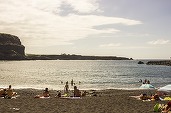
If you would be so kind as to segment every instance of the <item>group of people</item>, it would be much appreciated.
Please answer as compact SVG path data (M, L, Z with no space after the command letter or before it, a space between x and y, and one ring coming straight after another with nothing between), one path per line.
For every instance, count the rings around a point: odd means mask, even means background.
M79 97L86 96L86 92L85 90L82 94L81 91L77 88L78 87L73 85L75 85L73 81L73 78L71 81L71 86L73 86L73 97ZM69 85L68 80L65 84L64 89L64 93L62 96L61 91L57 91L57 95L54 97L59 97L57 98L63 97L61 96L68 97L69 95ZM50 97L50 94L48 88L45 88L45 89L42 94L34 96L36 97L34 98L39 98Z
M10 84L8 88L6 88L0 89L0 97L9 98L10 99L15 96L17 95L17 93L13 91L12 86Z
M154 112L168 113L170 113L171 111L171 101L170 101L166 104L161 104L157 103L154 107Z
M159 101L160 99L159 95L157 93L153 95L148 96L148 95L144 93L145 94L141 94L140 97L141 100L154 100Z
M17 93L13 91L12 87L10 84L8 88L6 88L0 89L0 97L9 98L10 99L15 96L17 95ZM73 78L71 81L71 86L73 86L73 88L74 88L73 91L73 97L78 97L85 96L86 95L86 91L82 93L81 92L77 87L78 86L74 86L72 85L74 85ZM45 90L43 90L43 93L39 95L36 95L35 98L41 98L50 97L50 94L48 88L45 88ZM64 94L65 96L69 96L69 86L68 81L67 81L64 87ZM58 91L57 95L54 97L62 97L63 95L62 96L61 91Z
M86 92L82 92L84 93L82 95L81 92L77 87L76 85L75 87L74 85L76 84L74 82L72 78L71 82L71 86L73 86L74 86L74 96L74 97L78 97L85 96ZM68 81L67 81L64 87L64 91L66 95L67 94L69 93L69 85ZM80 83L80 82L79 81L79 83Z
M143 82L141 78L139 81L139 82L143 84L150 84L150 80L145 79Z
M86 92L81 93L81 91L76 87L78 86L74 86L73 95L73 97L81 97L86 96ZM50 94L48 88L45 88L45 89L42 94L34 96L36 97L34 98L49 98L50 96ZM68 97L69 95L68 94L69 92L66 93L65 91L63 96L61 93L61 91L57 91L57 95L54 97L59 97L57 98L63 97L61 96Z
M171 101L167 103L162 110L161 113L170 113L171 109Z
M161 100L158 94L156 92L156 94L149 96L146 95L148 94L141 94L140 97L141 100L147 100L160 101ZM171 101L170 101L165 105L159 107L161 108L157 108L157 112L158 111L160 111L162 113L170 113L171 111ZM155 107L157 106L155 104L154 109L156 109ZM155 111L156 110L154 110L154 111Z

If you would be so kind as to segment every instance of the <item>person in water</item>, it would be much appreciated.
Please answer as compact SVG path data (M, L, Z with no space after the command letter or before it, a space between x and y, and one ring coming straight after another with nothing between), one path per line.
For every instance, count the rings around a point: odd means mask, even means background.
M73 78L71 81L71 86L73 86L74 82L73 83Z

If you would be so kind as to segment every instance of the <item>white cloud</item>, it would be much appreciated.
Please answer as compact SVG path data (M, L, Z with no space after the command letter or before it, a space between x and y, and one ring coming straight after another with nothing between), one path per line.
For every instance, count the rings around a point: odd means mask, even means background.
M155 45L162 45L167 44L171 41L170 40L158 39L159 40L149 41L148 44Z
M101 10L100 10L98 2L100 0L65 0L65 2L71 5L75 11L79 12L80 13L88 13L97 12L101 12Z
M103 44L99 46L105 48L109 48L120 47L121 45L121 43L110 43L108 44Z
M0 31L3 32L13 34L19 36L25 46L42 46L59 45L72 44L70 41L88 37L90 35L105 33L116 33L120 31L114 28L110 29L102 29L98 30L93 27L96 26L108 24L113 24L134 25L141 24L141 22L139 21L122 18L113 17L109 17L93 15L82 15L70 14L66 16L61 16L57 14L60 12L60 8L61 4L66 2L70 4L73 8L73 9L83 13L84 12L90 13L94 11L99 8L97 1L98 0L83 0L82 2L78 2L78 0L50 0L52 1L46 0L4 0L0 0L0 12L1 16L0 21ZM83 6L82 6L78 4L82 4L86 5L87 9L82 9Z

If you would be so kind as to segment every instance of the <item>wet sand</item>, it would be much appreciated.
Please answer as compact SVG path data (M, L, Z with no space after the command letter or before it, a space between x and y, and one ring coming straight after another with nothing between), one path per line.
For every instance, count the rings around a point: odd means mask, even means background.
M150 101L144 102L131 97L129 96L136 96L141 94L142 93L153 93L156 91L134 90L110 90L90 91L86 91L89 92L96 92L97 96L91 96L91 94L81 98L82 99L67 99L55 98L56 93L58 92L54 90L50 90L51 97L46 99L34 98L35 95L43 93L42 92L42 90L30 89L17 89L19 90L15 90L20 96L15 99L8 99L0 98L0 113L30 113L153 113L153 108L156 103L168 103L164 101Z

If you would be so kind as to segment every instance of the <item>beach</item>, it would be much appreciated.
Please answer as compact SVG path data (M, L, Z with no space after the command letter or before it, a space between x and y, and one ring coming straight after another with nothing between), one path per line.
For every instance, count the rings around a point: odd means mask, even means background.
M54 98L58 91L54 90L50 90L51 97L42 99L43 98L34 98L35 95L43 93L42 92L42 90L32 89L16 89L15 91L17 92L19 96L15 99L8 99L0 98L0 105L1 103L0 109L0 113L11 113L15 112L20 113L153 113L153 108L156 103L168 103L165 101L149 101L143 102L142 100L138 100L135 98L129 96L137 96L141 94L142 93L149 93L154 94L155 90L120 90L115 89L107 90L98 90L86 91L89 92L95 92L95 96L91 95L91 94L81 98L76 99L60 98Z

